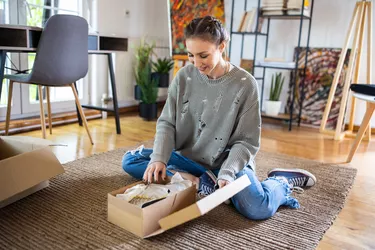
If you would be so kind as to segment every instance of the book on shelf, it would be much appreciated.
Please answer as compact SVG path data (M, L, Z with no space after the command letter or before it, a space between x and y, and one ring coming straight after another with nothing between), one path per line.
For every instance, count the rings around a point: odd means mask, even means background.
M239 26L237 30L237 32L241 32L242 28L244 25L245 20L248 13L249 12L243 12Z
M303 16L310 17L310 10L305 8L303 11L303 13L301 9L292 9L278 10L266 11L262 11L262 15L265 16L283 15L301 15L301 11Z
M251 9L253 10L246 11L242 14L241 21L239 26L237 30L239 32L252 32L259 31L261 28L261 24L263 24L263 19L261 23L259 19L258 29L255 28L257 20L257 9L255 8Z
M262 7L282 7L286 8L287 7L292 6L300 8L302 7L302 1L300 0L263 0L261 6ZM303 4L304 7L308 7L310 4L309 0L305 0Z
M305 0L303 4L301 0L263 0L261 10L263 16L280 15L301 15L301 11L304 16L310 16L309 1Z
M301 11L303 16L311 17L310 16L310 10L308 8L304 8L303 11L303 13L302 10L300 9L288 9L287 12L288 15L300 15L301 13Z

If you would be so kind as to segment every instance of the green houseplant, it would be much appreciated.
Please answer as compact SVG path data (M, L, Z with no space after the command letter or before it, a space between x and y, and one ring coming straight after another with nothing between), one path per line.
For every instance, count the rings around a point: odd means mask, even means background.
M153 76L159 79L158 83L158 87L168 87L169 85L169 73L172 68L173 68L173 64L174 64L172 59L167 57L162 59L160 58L158 58L156 62L153 62L153 72L154 70Z
M157 97L158 93L157 82L157 78L151 77L152 67L151 57L153 53L154 44L148 44L143 38L137 48L136 46L136 55L135 53L136 60L136 64L134 70L134 75L137 83L136 87L140 89L141 94L139 96L140 104L139 109L139 115L147 120L152 120L157 118Z
M279 72L274 75L272 75L271 86L270 91L269 100L266 101L265 110L266 114L272 116L277 116L279 113L281 105L280 96L284 82L285 78L282 74L283 73Z

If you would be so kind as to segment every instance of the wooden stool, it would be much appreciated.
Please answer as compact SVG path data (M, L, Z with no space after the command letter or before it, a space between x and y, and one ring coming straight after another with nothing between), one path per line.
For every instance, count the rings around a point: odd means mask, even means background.
M347 159L347 162L351 162L352 159L359 146L364 134L368 127L373 113L375 109L375 96L371 95L368 95L354 92L353 95L354 98L359 98L357 99L363 100L367 102L367 109L359 130L356 137L351 149L351 150Z

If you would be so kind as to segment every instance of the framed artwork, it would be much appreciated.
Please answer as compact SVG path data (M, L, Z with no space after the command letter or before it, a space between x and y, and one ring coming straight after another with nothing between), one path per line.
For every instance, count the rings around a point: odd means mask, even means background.
M309 48L307 65L306 70L306 78L304 84L302 84L303 78L303 70L299 70L297 76L296 94L294 105L294 113L298 115L302 91L304 95L302 105L301 124L309 125L315 127L320 127L321 122L334 76L341 52L341 48ZM337 123L341 101L343 85L344 85L344 77L347 71L350 54L350 50L349 49L344 62L344 66L340 76L338 84L327 123L327 128L335 128ZM286 112L289 113L292 96L293 81L289 83L288 99L286 107ZM298 60L301 67L303 67L305 60L306 48L301 47ZM291 79L294 79L294 70L291 74ZM296 47L294 53L298 52Z
M184 36L184 29L189 22L195 18L202 17L209 15L213 16L217 18L224 24L225 20L224 5L224 0L170 0L171 29L172 43L172 55L183 55L187 53L185 45Z

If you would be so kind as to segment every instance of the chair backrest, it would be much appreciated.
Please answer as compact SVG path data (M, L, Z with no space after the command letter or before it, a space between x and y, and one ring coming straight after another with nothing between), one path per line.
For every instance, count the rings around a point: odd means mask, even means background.
M46 85L56 86L70 84L84 77L88 71L88 23L84 18L72 15L54 15L48 19L44 28L38 45L36 57L32 71L31 70L30 82Z

